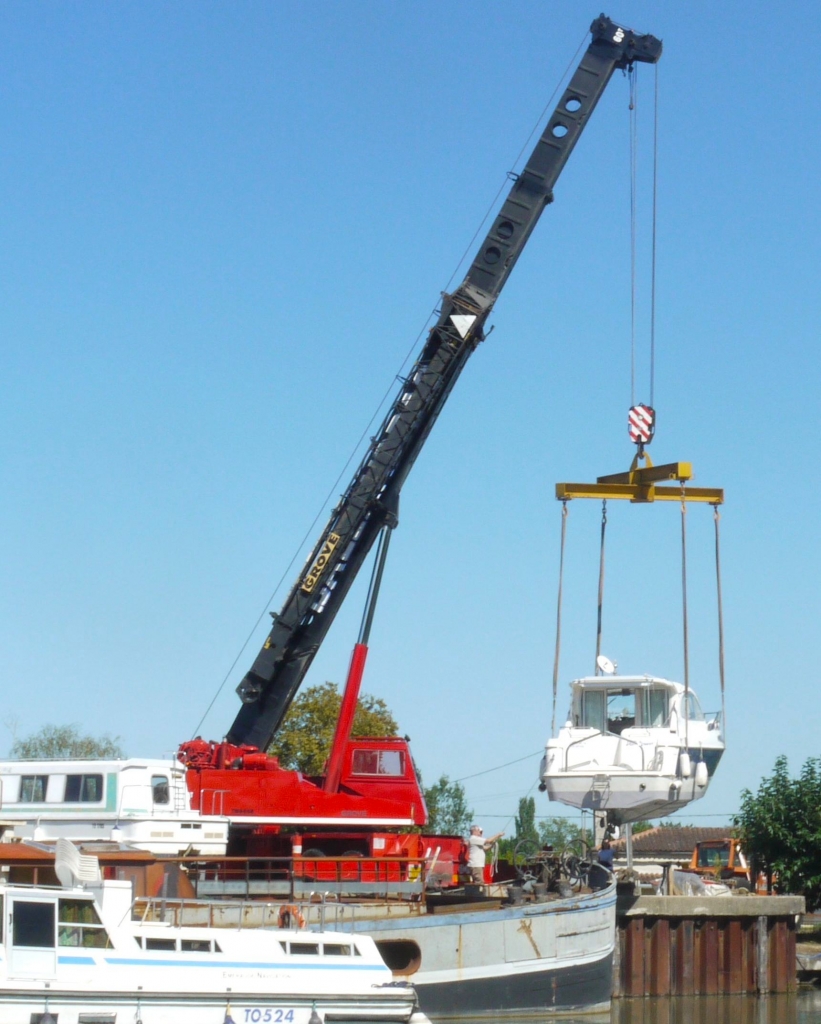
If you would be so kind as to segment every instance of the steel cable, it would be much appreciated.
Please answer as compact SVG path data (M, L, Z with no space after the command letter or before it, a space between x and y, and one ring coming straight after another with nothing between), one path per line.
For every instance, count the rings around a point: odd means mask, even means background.
M556 629L556 636L554 658L552 696L551 737L555 737L556 711L561 642L561 626L563 591L563 576L566 534L566 525L568 512L567 501L564 500L562 510L559 574L557 604Z

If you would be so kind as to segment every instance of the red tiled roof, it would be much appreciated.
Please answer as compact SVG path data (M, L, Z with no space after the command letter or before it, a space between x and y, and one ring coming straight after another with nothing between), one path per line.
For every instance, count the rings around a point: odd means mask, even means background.
M633 836L633 851L635 855L650 856L679 856L685 854L689 856L692 852L696 842L729 838L732 830L729 826L711 827L681 826L658 826ZM612 840L612 846L617 855L622 854L625 848L625 839Z

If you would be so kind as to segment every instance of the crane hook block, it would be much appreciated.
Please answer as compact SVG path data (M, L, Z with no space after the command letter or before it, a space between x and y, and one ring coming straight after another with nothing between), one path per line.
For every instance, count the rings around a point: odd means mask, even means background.
M635 444L642 446L651 443L655 430L655 410L650 406L643 404L638 404L629 408L628 419L628 429L630 440Z

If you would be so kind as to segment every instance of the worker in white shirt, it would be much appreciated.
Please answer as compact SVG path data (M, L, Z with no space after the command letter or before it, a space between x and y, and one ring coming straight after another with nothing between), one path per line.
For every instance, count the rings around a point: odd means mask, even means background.
M483 829L477 825L472 825L468 842L468 851L467 864L473 883L481 885L484 881L484 870L486 858L485 853L504 835L503 831L487 839L483 838Z

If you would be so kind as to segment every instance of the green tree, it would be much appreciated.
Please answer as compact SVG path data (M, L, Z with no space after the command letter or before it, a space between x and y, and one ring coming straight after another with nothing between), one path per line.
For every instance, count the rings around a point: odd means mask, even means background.
M742 792L740 812L733 820L736 833L746 854L751 858L754 872L764 870L770 875L778 873L778 890L805 895L808 910L812 911L821 906L821 758L811 758L806 761L798 778L794 779L789 776L787 757L777 757L772 775L763 779L756 794L746 789Z
M518 812L514 820L514 844L526 839L535 842L539 842L539 834L536 826L535 815L535 799L531 797L524 797L519 800Z
M569 846L579 847L582 840L582 831L579 825L565 817L558 816L548 818L538 821L539 839L541 845L551 845L555 851L560 852Z
M342 697L335 683L328 682L305 689L293 702L268 752L278 757L283 768L298 770L307 775L318 775L322 773L329 755L341 706ZM395 735L399 727L384 700L363 693L358 700L351 735L380 737Z
M652 822L645 820L642 820L632 823L632 834L635 836L652 829L655 827Z
M113 738L106 734L100 737L95 737L81 733L78 726L74 724L59 726L48 724L29 736L14 741L9 753L10 759L90 759L119 758L124 756L118 737Z
M467 805L464 787L458 782L450 782L448 775L442 775L435 784L423 790L428 812L427 831L446 835L465 835L469 831L474 812Z

